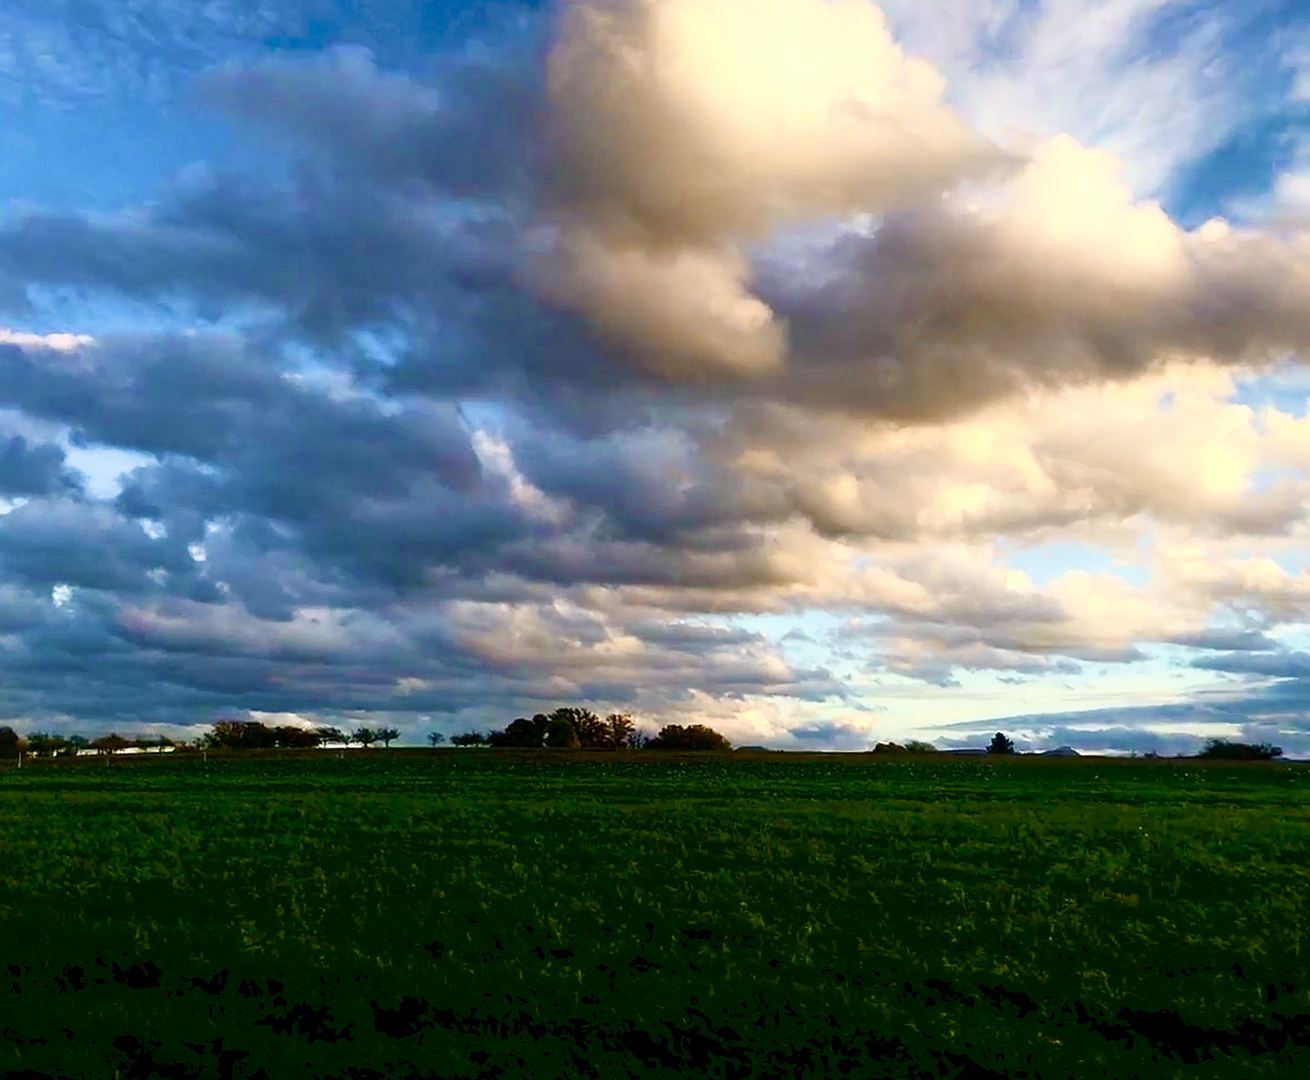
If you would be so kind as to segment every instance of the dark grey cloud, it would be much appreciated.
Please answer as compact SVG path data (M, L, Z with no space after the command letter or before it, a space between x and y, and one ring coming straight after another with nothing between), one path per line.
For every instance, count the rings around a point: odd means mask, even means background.
M38 422L64 426L78 443L132 448L156 459L126 474L119 495L108 503L58 489L0 516L0 575L16 589L9 619L24 628L22 650L0 658L8 714L94 725L197 722L234 709L390 716L409 725L419 716L532 711L563 698L637 707L679 701L695 689L722 695L779 694L821 701L845 691L826 671L781 667L758 635L674 623L658 608L565 618L553 606L560 587L633 584L728 589L781 579L742 539L739 522L702 507L658 529L640 500L671 508L680 477L640 454L686 455L686 447L654 428L628 447L561 430L538 433L509 449L526 463L540 453L542 467L524 471L564 512L544 520L516 500L511 479L483 466L457 407L430 397L381 397L327 371L318 379L299 373L273 348L229 333L110 338L68 352L32 345L0 347L0 401ZM531 644L515 643L512 613L529 604L539 625ZM614 663L606 650L618 639L636 654ZM607 458L619 467L620 483L602 467Z
M80 486L77 477L66 467L64 450L56 444L31 444L22 434L6 438L0 437L0 495L13 496L49 495L58 492L76 491Z
M526 205L532 193L534 151L541 131L544 106L539 67L515 56L444 63L427 86L403 75L380 72L369 49L342 47L307 62L283 55L251 65L231 65L202 74L194 87L198 100L211 108L282 137L293 136L366 184L417 185L448 196Z
M929 421L967 413L1013 393L1130 377L1153 369L1162 353L1183 352L1230 363L1271 362L1310 343L1310 322L1293 283L1305 280L1303 257L1294 246L1257 234L1186 247L1186 280L1133 290L1091 278L1073 260L1068 268L1056 258L1028 258L995 226L944 206L890 214L873 236L846 234L818 257L806 276L779 264L762 264L760 293L788 324L792 347L790 364L773 379L777 396L836 411L848 410L901 421Z
M1176 636L1170 640L1172 644L1193 648L1217 651L1244 652L1258 652L1277 649L1277 643L1266 634L1258 630L1244 629L1221 630L1214 629L1192 634Z
M1310 675L1310 655L1304 652L1285 650L1266 652L1243 651L1201 656L1191 661L1191 666L1204 670L1218 671L1239 675L1260 676L1279 679L1303 679Z

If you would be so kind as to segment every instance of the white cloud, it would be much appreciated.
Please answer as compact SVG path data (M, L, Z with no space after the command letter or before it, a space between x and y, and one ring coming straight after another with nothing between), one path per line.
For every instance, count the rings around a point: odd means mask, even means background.
M731 0L569 0L548 69L552 122L551 212L563 235L541 275L556 282L545 293L588 316L613 344L632 347L640 361L658 370L753 372L777 367L783 340L768 308L750 293L740 244L768 239L779 226L921 202L976 167L985 155L969 131L941 101L944 83L928 63L906 56L891 38L880 10L864 0L758 0L748 6Z
M70 353L81 346L94 343L94 337L65 333L40 334L18 331L0 327L0 344L10 344L25 347L42 347Z
M1039 141L1065 132L1086 144L1108 148L1125 160L1127 181L1139 196L1159 193L1175 169L1218 145L1247 118L1249 110L1239 61L1226 51L1246 12L1215 7L1185 12L1176 0L965 0L882 0L906 47L936 63L950 81L949 99L977 129L1006 144L1025 137ZM1182 14L1163 32L1150 36L1161 21Z

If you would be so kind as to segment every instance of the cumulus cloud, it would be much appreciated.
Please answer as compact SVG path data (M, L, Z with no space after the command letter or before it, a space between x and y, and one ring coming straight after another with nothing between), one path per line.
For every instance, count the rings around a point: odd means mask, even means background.
M618 348L627 347L651 369L694 375L719 368L746 373L777 368L783 359L783 334L767 307L749 291L743 243L767 241L779 226L921 202L979 165L984 153L970 132L941 100L944 83L929 64L905 55L891 37L880 9L862 0L769 0L749 7L725 0L569 0L547 68L551 113L545 200L563 235L542 271L560 279L549 295L592 319Z
M775 495L827 536L892 540L1008 536L1036 541L1065 531L1110 542L1125 523L1144 517L1201 533L1271 535L1284 534L1305 516L1307 421L1274 408L1258 411L1232 400L1238 387L1232 371L1208 364L1176 363L1133 379L1065 387L1009 398L949 422L905 426L857 416L833 417L779 405L739 413L734 428L709 447L733 465L739 481Z
M1116 175L1113 156L1060 136L1036 149L1029 164L1012 182L980 199L954 198L927 210L891 217L873 236L847 235L833 246L826 278L816 286L799 285L779 266L762 292L790 325L793 350L788 370L780 379L794 398L832 409L855 408L901 420L931 420L977 408L988 401L1040 387L1127 377L1180 357L1240 364L1264 364L1310 344L1310 244L1301 236L1282 238L1212 222L1186 233L1154 203L1137 203Z
M553 109L554 188L564 215L579 214L602 233L649 244L709 245L730 236L764 240L780 223L880 209L921 199L951 183L972 164L978 150L973 136L941 99L945 82L926 62L907 56L892 39L880 9L862 0L768 0L750 7L724 0L570 0L549 62L548 83Z

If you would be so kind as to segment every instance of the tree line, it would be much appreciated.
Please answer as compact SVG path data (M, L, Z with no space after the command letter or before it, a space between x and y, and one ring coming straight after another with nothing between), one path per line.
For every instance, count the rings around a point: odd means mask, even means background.
M571 706L558 708L549 714L539 713L531 717L518 717L503 729L485 733L473 731L451 737L452 745L463 747L489 746L494 747L617 750L724 751L733 749L729 741L713 729L701 724L664 726L654 737L640 734L632 717L624 713L612 713L603 718L590 710ZM443 740L438 732L428 736L434 746Z
M280 749L313 749L328 745L359 745L367 748L381 742L386 748L401 735L397 729L389 727L375 728L361 727L347 733L335 727L306 728L290 725L271 727L257 721L219 720L212 725L212 730L201 737L200 744L203 749L228 750Z
M291 725L270 726L258 721L220 720L211 725L211 730L190 743L162 737L129 739L113 733L90 741L83 736L36 733L24 738L8 727L0 727L0 758L15 758L21 751L43 757L74 756L87 749L108 755L128 748L227 750L306 749L355 745L367 748L380 743L386 748L401 735L394 727L361 727L349 732L330 726L309 728ZM455 747L549 748L619 750L625 749L723 751L733 749L727 739L706 725L667 725L654 738L640 733L631 715L615 713L602 718L590 710L574 707L561 707L548 714L516 718L503 729L486 733L471 731L449 739ZM440 732L430 733L428 741L434 748L446 741Z
M75 756L88 749L106 755L129 749L154 750L193 748L210 750L301 749L354 745L367 748L379 743L388 748L401 734L393 727L360 727L349 733L334 727L269 726L257 721L220 720L193 744L165 737L127 738L113 733L91 740L77 734L65 735L38 732L24 738L8 726L0 726L0 759L12 759L22 752L44 757ZM516 718L504 728L486 733L473 731L451 737L450 744L461 747L589 749L600 750L729 751L733 746L721 734L702 724L664 726L655 737L640 734L630 714L613 713L603 717L580 707L560 707L550 713ZM1272 760L1282 757L1283 749L1266 743L1251 744L1211 738L1196 758L1218 760ZM904 744L881 742L868 752L878 754L935 753L937 748L927 742L911 741ZM998 731L986 749L991 755L1014 755L1014 743ZM435 747L447 741L441 732L429 733L428 742Z
M102 754L111 754L125 749L160 750L181 745L164 736L144 738L125 738L114 733L90 740L79 734L65 735L38 732L26 737L20 736L9 727L0 727L0 759L11 759L17 756L20 752L43 756L75 756L86 750L93 750Z

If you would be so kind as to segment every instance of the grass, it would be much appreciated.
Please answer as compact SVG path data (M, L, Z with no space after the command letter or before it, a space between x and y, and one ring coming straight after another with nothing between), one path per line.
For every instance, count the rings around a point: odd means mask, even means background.
M741 755L704 758L447 750L72 762L0 772L0 1077L297 1077L769 1077L1246 1078L1310 1075L1310 771L1296 765L1074 760L884 760L862 755Z

